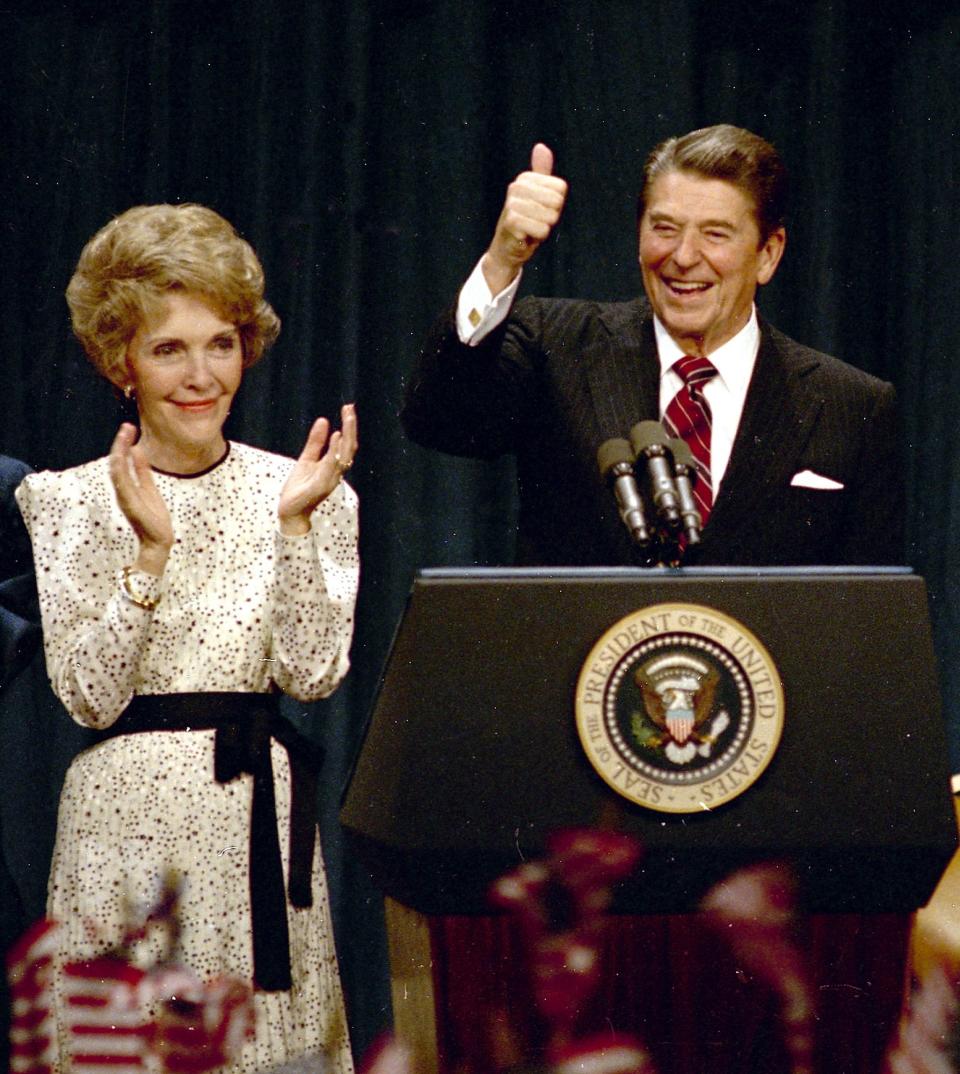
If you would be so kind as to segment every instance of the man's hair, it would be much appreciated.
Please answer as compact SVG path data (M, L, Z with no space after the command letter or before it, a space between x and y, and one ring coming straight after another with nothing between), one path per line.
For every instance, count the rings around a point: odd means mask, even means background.
M86 244L66 293L74 332L97 370L116 385L125 376L127 347L144 316L158 308L170 291L199 294L240 331L245 368L256 362L278 334L281 322L264 298L264 272L252 248L223 217L208 208L190 203L175 205L162 204L133 207L109 222Z
M750 131L727 124L719 124L667 139L655 147L648 157L644 168L642 189L638 199L638 222L642 219L650 186L659 176L674 171L694 173L705 178L720 179L735 185L753 201L761 244L778 228L784 226L788 176L778 153L770 143Z

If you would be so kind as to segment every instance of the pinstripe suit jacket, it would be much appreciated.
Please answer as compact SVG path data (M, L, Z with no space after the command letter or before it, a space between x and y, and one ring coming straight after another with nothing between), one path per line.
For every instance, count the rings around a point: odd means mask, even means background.
M507 320L475 349L460 345L451 309L434 325L408 385L401 418L408 435L419 444L455 454L489 459L508 452L516 455L520 505L517 562L541 565L629 565L634 554L610 490L599 480L595 450L606 438L626 436L636 421L659 418L659 367L650 308L645 298L623 303L528 298L517 302ZM903 563L903 498L893 386L799 344L762 321L760 350L728 468L704 533L698 563L724 565L884 564ZM806 469L843 484L838 492L791 486L791 478Z

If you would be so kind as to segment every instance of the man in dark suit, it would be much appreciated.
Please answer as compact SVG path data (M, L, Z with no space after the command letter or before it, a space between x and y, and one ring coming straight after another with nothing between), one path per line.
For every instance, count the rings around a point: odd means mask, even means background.
M639 258L646 297L625 304L529 298L513 303L523 267L557 223L566 198L566 182L552 174L553 158L547 146L535 146L530 167L510 185L492 242L452 308L434 325L409 383L401 420L411 438L425 446L472 457L517 456L520 501L517 560L536 565L609 565L637 563L637 553L597 468L596 449L609 438L624 437L638 421L662 418L683 383L675 364L686 355L709 358L716 371L702 389L713 419L710 469L700 476L713 502L695 561L701 564L801 565L902 563L903 556L902 483L899 474L893 386L793 341L757 317L755 291L774 276L785 248L785 172L774 147L750 132L723 124L663 142L648 158L639 207Z

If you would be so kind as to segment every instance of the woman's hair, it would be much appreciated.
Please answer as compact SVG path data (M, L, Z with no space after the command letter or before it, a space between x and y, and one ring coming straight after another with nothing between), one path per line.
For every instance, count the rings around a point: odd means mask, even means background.
M115 385L126 380L126 350L144 316L157 310L165 295L173 290L201 295L221 316L239 328L245 368L256 362L279 334L280 320L264 297L264 273L251 245L238 236L232 225L214 211L197 204L136 206L117 216L95 234L85 246L66 292L74 332L95 368Z

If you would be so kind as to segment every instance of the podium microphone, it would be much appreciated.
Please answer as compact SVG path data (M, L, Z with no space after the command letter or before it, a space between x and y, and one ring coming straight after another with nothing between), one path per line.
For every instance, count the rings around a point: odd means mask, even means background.
M630 432L630 442L637 460L644 459L650 483L651 495L658 512L671 532L679 531L681 524L681 511L678 490L675 483L668 447L668 437L661 423L654 421L643 421L634 425Z
M694 456L688 444L680 438L673 438L668 441L667 445L673 456L674 464L674 474L680 505L680 509L684 532L688 547L700 543L702 522L693 494L693 488L698 476Z
M597 460L602 478L611 484L617 500L620 516L627 527L634 542L639 546L645 548L651 544L653 537L647 525L641 496L638 488L634 471L634 455L627 440L622 438L613 438L602 443L597 452Z

